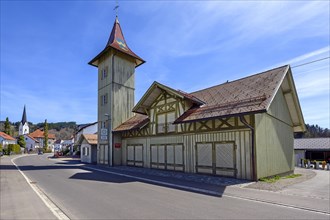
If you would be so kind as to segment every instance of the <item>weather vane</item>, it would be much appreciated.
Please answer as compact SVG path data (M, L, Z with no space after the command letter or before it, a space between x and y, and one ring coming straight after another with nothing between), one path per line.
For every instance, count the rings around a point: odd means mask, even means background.
M118 15L118 11L119 5L118 4L118 0L116 0L116 5L113 10L115 10L116 14L116 18Z

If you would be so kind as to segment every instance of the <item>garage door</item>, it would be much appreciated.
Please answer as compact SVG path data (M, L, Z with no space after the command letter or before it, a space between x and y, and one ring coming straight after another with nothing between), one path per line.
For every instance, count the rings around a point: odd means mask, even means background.
M236 177L236 165L235 150L235 146L234 142L223 142L219 143L196 143L196 173L203 173L226 176Z
M143 145L128 145L127 148L127 165L134 166L144 167L143 166Z
M151 145L151 168L153 168L169 170L184 171L184 158L183 160L184 154L183 155L184 149L182 144L167 144L163 145Z

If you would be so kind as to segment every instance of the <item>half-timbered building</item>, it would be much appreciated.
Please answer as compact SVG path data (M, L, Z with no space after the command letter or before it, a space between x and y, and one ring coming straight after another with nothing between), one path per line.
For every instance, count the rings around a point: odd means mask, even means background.
M186 172L228 176L238 178L255 180L263 177L293 172L294 166L293 133L305 131L305 126L291 70L289 65L276 68L237 80L190 93L169 87L158 82L154 82L139 101L134 106L134 69L145 62L129 49L124 38L117 17L105 49L89 63L99 68L98 80L99 84L98 120L99 124L98 164L138 166L142 167Z

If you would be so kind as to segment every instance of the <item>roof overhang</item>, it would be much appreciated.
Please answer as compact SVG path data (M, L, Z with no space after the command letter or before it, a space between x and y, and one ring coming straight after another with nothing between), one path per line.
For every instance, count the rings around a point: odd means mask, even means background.
M144 60L136 56L134 56L119 49L111 46L112 45L109 45L103 50L95 57L92 60L88 62L88 64L93 66L98 67L99 63L99 59L107 52L113 50L116 52L118 52L127 55L132 58L133 58L135 63L135 67L137 67L141 65L146 62Z
M285 98L291 118L294 132L305 132L306 128L304 119L301 108L296 89L293 78L292 72L290 67L288 64L286 71L286 73L283 77L276 91L282 90L284 98ZM268 104L267 110L268 110L272 102L272 101ZM272 99L275 97L276 93L274 93L274 97L272 97Z

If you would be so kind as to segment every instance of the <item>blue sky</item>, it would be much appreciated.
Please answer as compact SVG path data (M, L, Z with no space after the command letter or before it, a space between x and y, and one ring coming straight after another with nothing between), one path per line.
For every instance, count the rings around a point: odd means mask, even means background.
M243 77L289 63L292 67L330 56L329 37L330 1L119 1L119 20L128 46L147 62L136 69L136 85L135 102L138 101L154 80L176 89L190 92ZM26 105L28 121L35 123L43 122L46 118L49 122L72 121L79 123L95 122L97 118L97 69L87 64L93 58L104 48L112 28L115 17L114 7L116 1L1 1L1 121L7 117L14 122L21 120L24 105ZM329 113L329 58L324 60L292 69L295 83L306 123L319 125L330 128Z

